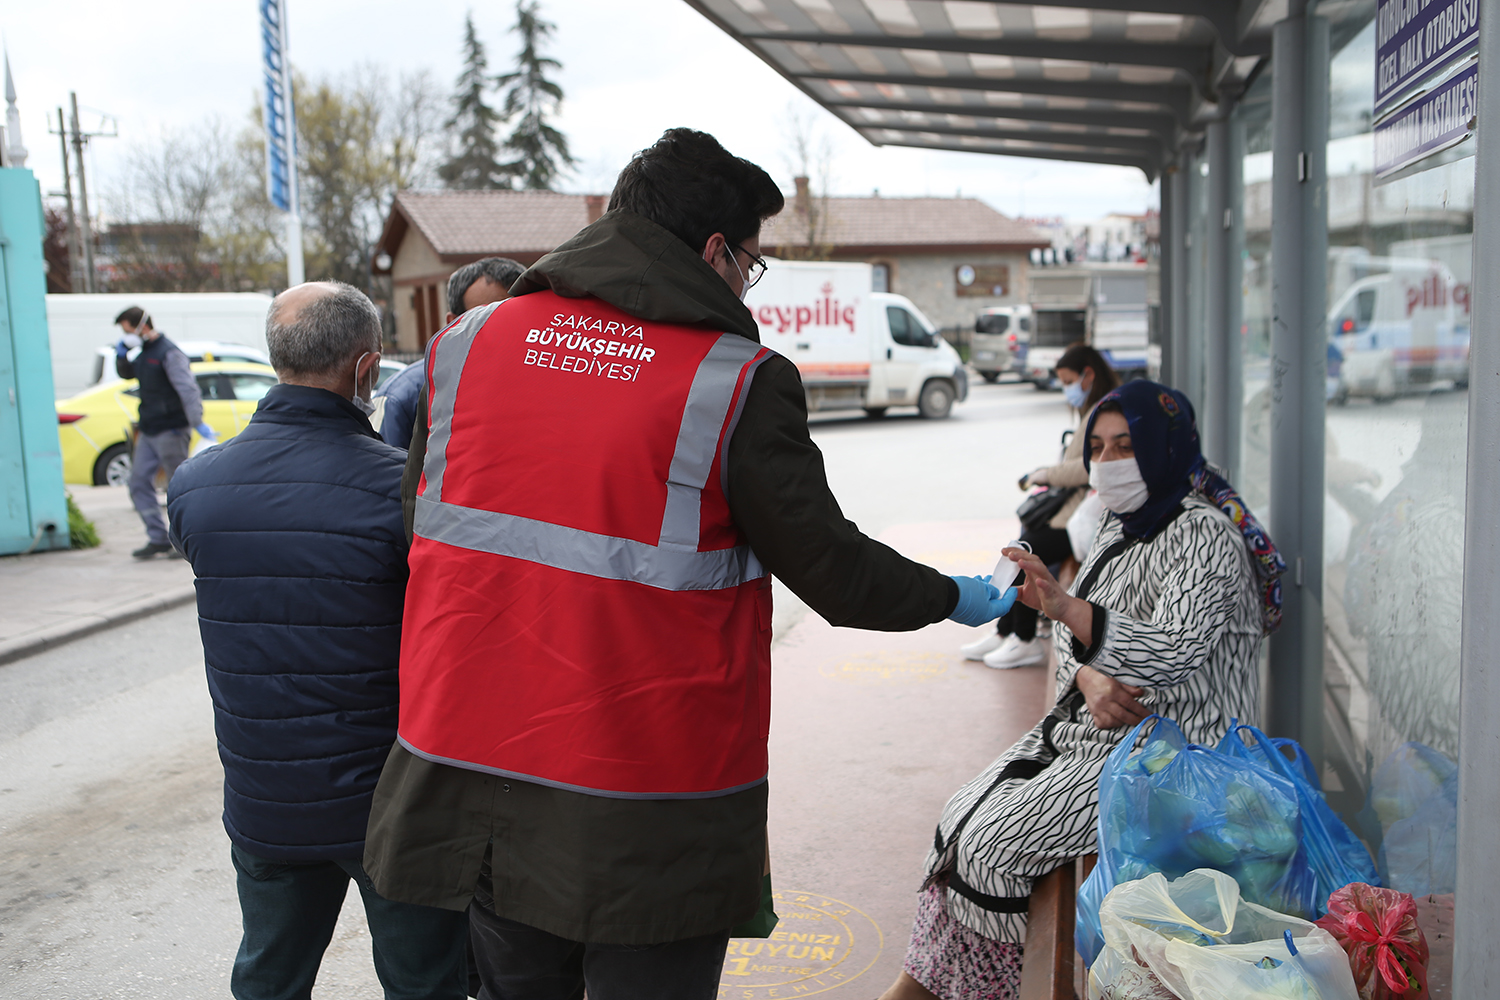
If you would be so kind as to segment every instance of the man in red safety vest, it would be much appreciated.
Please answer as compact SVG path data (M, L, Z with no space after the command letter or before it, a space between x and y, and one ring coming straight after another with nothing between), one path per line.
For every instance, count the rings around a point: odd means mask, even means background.
M758 254L760 225L785 204L769 175L702 133L674 128L624 168L606 214L526 272L507 301L469 311L428 345L429 424L413 438L404 492L414 501L414 531L402 642L400 735L377 788L365 863L381 894L399 900L468 911L486 997L689 999L714 997L730 931L763 904L770 688L771 573L833 624L887 630L913 630L947 617L977 625L1002 615L1014 598L975 578L949 578L866 537L840 513L807 430L804 394L795 366L758 343L758 326L741 300L766 266Z

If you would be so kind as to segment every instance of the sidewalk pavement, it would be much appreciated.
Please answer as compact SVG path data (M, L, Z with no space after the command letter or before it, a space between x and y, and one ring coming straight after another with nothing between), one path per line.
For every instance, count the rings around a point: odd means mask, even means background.
M23 556L0 557L0 590L6 597L0 604L0 664L8 663L97 631L194 600L193 573L184 560L161 557L143 561L134 560L129 552L145 544L145 529L130 503L127 487L90 487L73 485L68 488L83 513L95 522L102 544L94 549L40 552Z

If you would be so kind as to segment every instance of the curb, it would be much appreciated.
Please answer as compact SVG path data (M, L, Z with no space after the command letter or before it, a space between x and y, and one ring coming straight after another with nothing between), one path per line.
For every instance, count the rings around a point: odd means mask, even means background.
M0 665L4 665L45 651L109 628L193 602L196 596L195 585L189 584L163 593L124 603L102 614L91 614L13 639L0 641Z

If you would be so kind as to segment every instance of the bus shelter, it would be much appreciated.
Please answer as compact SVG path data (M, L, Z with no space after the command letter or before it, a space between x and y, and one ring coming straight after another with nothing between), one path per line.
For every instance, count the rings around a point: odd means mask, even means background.
M1418 895L1454 896L1453 996L1490 996L1500 985L1500 953L1485 942L1486 914L1500 890L1500 681L1494 651L1500 612L1500 337L1500 287L1477 279L1500 233L1500 133L1481 128L1479 107L1500 107L1500 28L1478 18L1478 0L1056 0L1046 5L955 0L686 0L696 9L871 143L1127 166L1160 181L1161 377L1194 400L1208 458L1229 472L1287 557L1283 626L1268 643L1266 728L1299 740L1321 767L1329 800L1381 855L1392 885ZM1420 801L1393 791L1404 775L1432 793ZM1405 848L1415 834L1432 845L1423 859Z

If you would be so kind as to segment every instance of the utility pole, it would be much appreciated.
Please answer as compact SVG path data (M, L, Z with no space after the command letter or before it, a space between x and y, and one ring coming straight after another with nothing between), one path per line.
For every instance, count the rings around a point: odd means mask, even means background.
M84 291L90 293L95 292L95 281L92 234L90 222L85 167L83 153L85 138L80 129L76 92L70 92L71 112L71 139L78 169L80 212L80 238L83 244L82 262L84 269Z
M59 137L63 172L65 181L63 194L65 199L69 246L69 291L78 292L83 288L82 252L77 219L74 207L71 172L68 148L68 133L64 111L60 106L57 110L58 129L56 133Z

